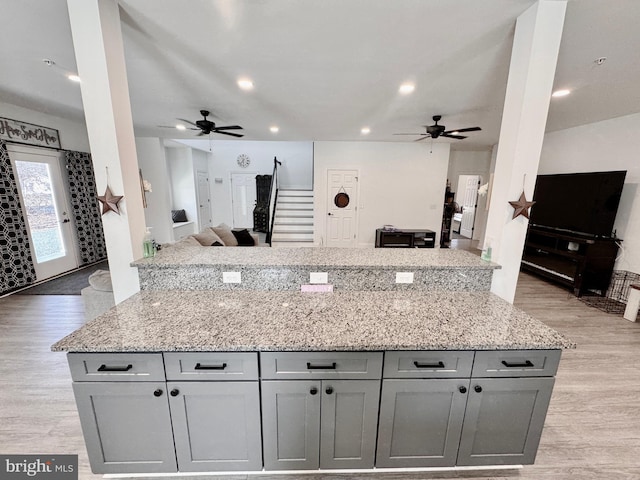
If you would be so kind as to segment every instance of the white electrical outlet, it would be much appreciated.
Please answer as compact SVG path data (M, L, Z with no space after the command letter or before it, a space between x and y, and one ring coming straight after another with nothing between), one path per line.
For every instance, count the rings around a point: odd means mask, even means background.
M409 284L413 283L414 279L414 272L396 272L396 283L399 284Z
M241 272L223 272L223 283L241 283Z
M310 279L309 283L312 284L327 284L328 282L328 273L326 272L310 272Z

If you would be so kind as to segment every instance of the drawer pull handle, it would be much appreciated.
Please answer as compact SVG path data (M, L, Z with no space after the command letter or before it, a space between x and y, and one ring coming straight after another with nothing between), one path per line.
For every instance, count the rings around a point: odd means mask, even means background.
M97 371L102 372L125 372L130 370L133 368L132 364L128 364L127 366L111 366L111 367L104 364L102 364L97 370Z
M514 368L523 368L532 367L534 366L532 362L528 360L527 360L523 363L510 363L504 360L501 362L505 367Z
M195 370L223 370L227 367L227 363L223 363L220 365L202 365L201 363L197 363L195 366Z
M420 363L417 361L413 362L416 368L428 368L432 369L437 368L445 368L444 362L440 361L436 364L432 364Z
M327 365L313 365L309 362L307 362L307 369L312 370L316 369L329 370L335 370L337 366L336 362L331 363L333 364Z

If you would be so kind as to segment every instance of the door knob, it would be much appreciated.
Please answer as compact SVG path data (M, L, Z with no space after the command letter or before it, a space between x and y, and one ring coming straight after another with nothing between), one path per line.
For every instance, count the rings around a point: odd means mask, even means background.
M328 215L331 216L333 214L329 212Z

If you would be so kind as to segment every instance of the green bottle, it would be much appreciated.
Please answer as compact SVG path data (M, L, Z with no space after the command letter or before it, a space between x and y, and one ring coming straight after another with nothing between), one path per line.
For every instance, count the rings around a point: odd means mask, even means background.
M151 234L151 227L147 227L145 235L143 241L143 254L144 258L149 258L155 256L155 243L153 238Z

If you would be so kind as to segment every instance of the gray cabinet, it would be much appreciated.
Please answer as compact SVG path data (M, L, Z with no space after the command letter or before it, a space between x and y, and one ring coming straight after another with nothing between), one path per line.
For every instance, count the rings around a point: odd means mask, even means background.
M473 379L469 393L457 464L462 465L493 465L530 464L534 462L554 384L554 378L487 378L483 379Z
M72 383L92 471L96 473L130 473L175 472L177 468L172 433L168 400L164 382L100 382Z
M251 382L167 382L176 453L179 471L243 471L258 470L262 469L259 390L258 381Z
M464 379L384 380L383 384L380 411L376 467L422 467L455 466L468 393L469 379Z
M332 468L372 468L374 464L380 380L294 380L290 381L262 381L262 403L265 470L277 470Z

